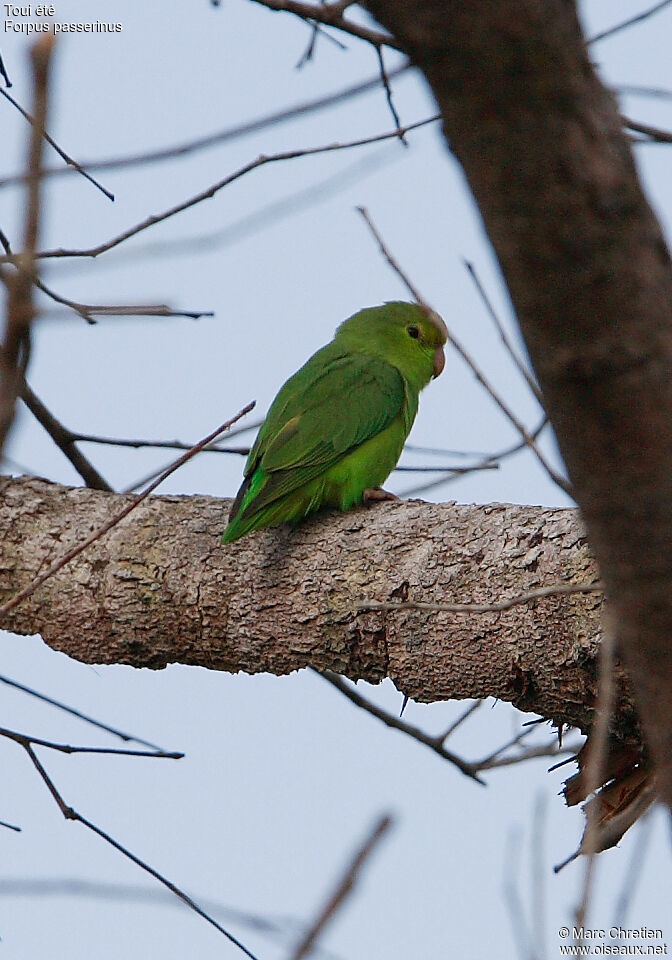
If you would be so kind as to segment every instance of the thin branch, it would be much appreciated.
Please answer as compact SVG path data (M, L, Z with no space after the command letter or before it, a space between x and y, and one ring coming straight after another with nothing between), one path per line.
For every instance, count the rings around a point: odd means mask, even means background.
M30 411L70 462L87 486L93 489L112 491L112 488L93 465L78 449L72 439L70 433L48 409L32 390L23 377L19 390L19 395Z
M198 254L204 252L210 255L217 250L239 242L286 219L324 203L363 178L373 176L383 167L399 159L399 154L384 149L356 160L330 175L263 205L220 228L189 236L171 238L135 245L126 251L118 250L115 254L98 261L99 267L117 267L130 259L135 264L142 260ZM62 262L59 274L83 268L80 261ZM437 115L420 124L436 122ZM371 143L378 141L381 136L371 137ZM397 133L383 135L387 140Z
M567 480L555 471L536 444L535 439L490 383L470 355L448 328L447 330L447 340L471 370L481 385L515 428L552 480L566 493L571 496L571 487ZM426 304L416 287L391 254L365 208L357 207L358 211L365 220L378 244L382 254L400 278L416 301L421 305Z
M514 936L517 941L518 953L527 960L538 960L534 951L531 931L529 930L525 915L525 911L518 887L518 878L521 847L521 830L517 826L509 830L504 861L503 889L504 900L507 905Z
M115 201L115 196L90 174L84 167L71 157L62 149L39 123L5 90L0 87L0 94L6 98L22 115L32 126L41 132L41 135L52 147L67 164L91 183L111 201Z
M501 465L501 461L529 448L523 439L499 451L489 455L485 455L481 461L473 465L471 469L477 469L490 463L497 463ZM410 497L438 487L457 479L461 474L452 474L411 488L400 493L402 498ZM545 414L539 425L530 433L535 441L549 421Z
M646 135L650 141L669 144L672 143L672 133L666 130L623 117L624 126L631 131Z
M474 765L467 762L457 755L446 749L444 745L445 735L435 736L430 736L419 728L404 721L400 718L380 708L363 697L349 684L341 677L331 671L320 671L310 668L316 673L337 689L353 703L381 721L387 726L402 732L428 747L444 759L451 763L466 776L484 786L485 782L479 777Z
M381 47L376 47L376 53L378 58L381 80L385 90L388 106L396 128L399 134L400 141L408 148L408 143L404 135L401 131L401 124L399 116L393 101L392 90L386 70L384 62L383 52Z
M663 88L628 84L626 85L619 85L614 88L619 95L647 97L669 100L672 100L672 90Z
M571 484L553 468L536 443L534 438L490 383L470 355L453 334L449 330L448 340L474 374L478 381L506 417L519 433L526 446L530 449L550 478L569 496L573 497Z
M11 824L4 821L0 821L0 826L11 830L17 832L22 832L22 828L16 825Z
M528 722L508 741L474 764L479 771L514 765L532 759L546 757L554 757L565 754L574 758L579 748L578 744L571 744L561 748L555 738L551 743L522 748L517 754L504 756L505 752L517 746L535 731L538 723L543 723L545 719L541 718L537 721ZM556 764L551 770L561 764Z
M602 580L587 584L559 583L534 589L499 602L490 604L468 603L443 603L404 601L377 601L373 600L363 601L357 605L357 611L364 611L381 610L390 611L414 609L430 612L472 613L480 614L505 611L519 605L556 595L566 595L581 594L602 591L604 587Z
M545 927L546 911L546 878L547 874L546 859L546 824L547 818L546 811L547 797L540 792L535 800L530 850L531 856L530 883L531 881L530 900L531 923L536 953L539 958L543 958L546 953L545 947L546 935Z
M5 67L1 54L0 55L0 75L5 82L7 88L11 88L12 84Z
M186 311L176 310L165 304L123 304L119 305L87 304L73 300L57 293L40 280L36 280L35 285L46 295L55 302L71 309L90 324L96 323L95 316L138 317L142 316L153 317L177 317L197 320L206 317L214 317L214 311Z
M0 878L0 897L4 900L11 898L60 897L87 899L115 903L181 908L180 903L171 892L163 889L156 889L145 884L133 884L93 881L65 876L50 876L46 878L20 878L15 876L10 878ZM198 896L198 901L204 910L229 922L245 926L261 936L280 942L296 942L297 933L306 929L307 925L291 917L266 915L235 908L216 900ZM325 960L338 960L337 955L330 951L317 948L314 955Z
M498 760L505 751L517 745L535 732L536 725L531 725L525 724L521 730L520 730L508 741L499 747L475 764L481 769L488 769L491 764Z
M168 317L185 317L191 319L198 319L215 316L212 311L178 311L164 304L140 304L108 305L88 304L73 300L57 293L37 277L33 277L33 283L38 289L55 302L71 309L90 324L96 323L94 316L145 316ZM0 229L0 242L11 261L16 262L10 243L4 232ZM43 316L45 311L40 311Z
M30 759L62 813L65 819L80 822L90 830L163 885L203 919L215 928L252 960L260 960L255 955L205 911L183 891L147 863L138 857L95 824L86 818L65 802L32 748L30 744L21 743Z
M302 960L311 953L318 938L326 926L333 918L346 899L352 892L364 865L392 825L392 818L388 815L383 815L378 820L364 842L359 848L335 889L318 915L312 927L302 939L291 956L291 960Z
M469 458L477 457L481 459L492 460L496 459L498 455L481 450L473 450L455 449L423 445L411 443L407 443L404 447L404 451L414 453L423 453L431 456Z
M235 140L266 128L334 106L379 87L381 82L380 76L377 75L371 79L345 88L335 93L285 109L245 123L236 127L228 128L213 134L161 149L104 160L90 161L83 164L88 170L117 169L175 159L197 151ZM22 183L26 181L26 173L20 173L0 179L0 188L12 184ZM71 169L60 167L43 169L43 177L50 177L73 173ZM388 72L388 78L392 79L411 69L411 64L407 62Z
M482 463L463 467L459 466L433 465L411 466L402 465L394 468L394 472L425 473L432 472L449 473L457 476L479 471L498 470L500 466L496 463Z
M336 37L333 36L318 23L305 21L311 32L311 37L305 50L296 64L296 69L301 70L308 62L312 61L316 46L318 36L322 36L343 51L347 49L346 45Z
M27 160L28 180L22 253L14 260L18 271L8 280L8 302L7 317L0 359L0 456L14 419L15 407L23 372L19 363L21 351L26 352L34 313L32 293L40 218L40 194L43 141L41 134L47 120L49 69L54 40L52 35L44 34L30 48L32 70L35 121L31 128Z
M0 675L0 682L38 699L86 722L95 727L113 735L125 742L135 742L143 745L154 751L163 753L160 747L150 742L125 732L96 720L78 710L67 705L47 695L41 693L32 688L22 684L3 675Z
M35 259L76 258L88 257L95 258L149 228L163 222L184 211L193 207L207 199L211 199L221 190L256 169L269 164L364 146L378 140L398 138L400 131L396 130L373 138L367 137L344 143L336 143L315 147L292 150L270 155L261 155L206 189L157 215L153 215L138 223L108 241L87 249L60 249L38 252ZM431 118L401 129L404 134L435 119ZM0 258L0 262L14 262L15 257L6 255Z
M520 764L535 759L567 755L564 762L568 763L575 759L579 744L570 744L560 748L555 741L546 745L533 746L529 747L517 754L491 760L478 765L478 770L491 770Z
M192 444L187 443L176 440L172 441L155 441L144 439L122 438L115 438L89 434L75 433L67 432L69 442L82 442L136 449L142 448L187 450L191 449ZM250 447L223 447L218 444L210 444L200 452L225 453L243 455L249 454Z
M586 42L591 45L614 35L648 19L670 5L672 0L662 0L646 10L623 21L595 35Z
M478 709L485 703L485 699L478 699L468 706L462 714L454 721L453 721L441 736L442 743L444 742Z
M178 441L154 441L142 439L106 437L97 435L67 432L67 439L70 443L83 442L127 448L178 449L186 450L191 448L191 444ZM395 472L450 472L458 474L468 473L477 470L498 470L498 465L494 463L488 463L464 467L460 466L431 465L419 466L395 466ZM236 447L225 447L218 444L211 444L200 452L206 453L229 454L241 456L247 456L250 451L250 446Z
M623 883L614 907L614 925L625 927L627 923L627 915L638 886L648 851L653 831L653 819L650 813L642 818L638 830L638 842L634 845L629 864L623 879Z
M523 377L533 395L543 409L544 405L540 389L533 375L521 359L510 340L503 325L494 308L479 278L473 263L463 257L463 262L485 307L487 312L496 328L502 342L513 362Z
M183 759L185 754L178 752L167 752L160 750L136 750L123 748L74 746L50 741L20 733L0 726L0 736L13 741L25 747L30 746L39 746L69 755L85 753L90 754L108 754L128 756L135 756L165 759Z
M158 441L139 438L118 438L67 431L68 442L88 442L96 444L134 448L146 448L187 450L192 448L193 444L176 440L168 441ZM203 448L201 452L230 453L245 455L249 453L250 446L240 447L223 447L218 443L212 443ZM229 433L228 438L259 428L263 424L264 420L257 420L242 428Z
M238 420L253 409L255 405L253 401L179 458L142 492L81 543L70 550L44 571L22 590L0 607L0 619L17 606L47 580L115 526L132 511L169 476Z
M398 51L402 51L401 45L393 36L358 24L344 18L343 13L345 9L341 3L329 3L315 4L304 2L300 0L253 0L270 10L290 13L307 22L316 22L339 29L341 31L371 44L375 47L387 46Z
M407 288L414 300L419 304L425 304L426 302L408 276L394 258L391 253L365 207L357 206L357 210L363 218L376 241L382 255Z

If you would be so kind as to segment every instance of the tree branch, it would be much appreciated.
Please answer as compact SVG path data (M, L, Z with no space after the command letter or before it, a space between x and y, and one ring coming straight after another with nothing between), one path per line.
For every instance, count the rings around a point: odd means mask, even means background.
M552 594L506 610L471 613L411 609L360 611L362 600L490 603L558 582L591 583L597 576L575 511L498 505L484 507L400 502L318 517L295 528L283 527L254 534L225 549L219 542L229 502L206 497L153 497L43 584L0 621L0 627L22 634L40 633L49 646L91 663L123 663L159 669L174 661L228 671L287 673L309 665L375 683L389 676L402 692L420 701L494 696L555 721L588 730L592 724L601 601L598 594ZM72 489L32 478L0 480L0 599L9 598L134 499L86 489ZM633 709L618 673L620 706L612 726L613 734L626 742L640 742Z

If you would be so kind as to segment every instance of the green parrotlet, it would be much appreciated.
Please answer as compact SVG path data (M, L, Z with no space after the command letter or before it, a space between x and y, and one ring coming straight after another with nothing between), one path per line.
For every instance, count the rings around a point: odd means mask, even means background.
M243 482L232 505L222 543L232 542L252 531L285 522L296 522L325 506L345 510L368 501L391 497L379 488L396 465L415 419L420 391L443 370L447 330L441 317L416 303L390 302L360 311L340 324L332 341L317 352L280 389L257 436L246 463Z

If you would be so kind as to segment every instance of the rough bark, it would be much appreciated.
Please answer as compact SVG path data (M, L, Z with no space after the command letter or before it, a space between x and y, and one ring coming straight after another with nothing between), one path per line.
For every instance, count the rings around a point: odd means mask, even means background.
M588 729L592 720L601 597L597 594L550 596L494 614L434 613L416 610L359 612L361 600L492 603L544 585L595 580L596 572L576 511L505 505L472 506L410 502L380 504L346 514L327 514L293 529L284 527L256 534L225 548L218 543L229 502L206 497L158 497L152 498L43 585L0 623L0 627L21 634L39 633L50 646L82 661L161 668L172 661L228 671L285 673L309 665L376 682L390 676L401 691L421 701L494 696L555 721ZM5 602L39 572L115 514L127 498L92 490L63 487L37 479L0 480L0 601ZM619 740L638 740L632 705L625 694L614 729Z
M442 111L446 139L465 172L503 270L601 571L617 617L619 638L659 772L662 797L672 806L672 370L672 268L662 233L640 187L614 99L600 83L589 60L573 3L563 0L419 0L368 0L366 7L389 29L426 75Z

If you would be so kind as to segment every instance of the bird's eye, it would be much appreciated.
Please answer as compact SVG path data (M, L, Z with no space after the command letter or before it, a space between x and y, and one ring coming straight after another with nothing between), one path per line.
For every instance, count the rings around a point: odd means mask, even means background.
M417 340L420 336L420 332L417 326L410 326L407 331L410 337Z

